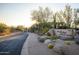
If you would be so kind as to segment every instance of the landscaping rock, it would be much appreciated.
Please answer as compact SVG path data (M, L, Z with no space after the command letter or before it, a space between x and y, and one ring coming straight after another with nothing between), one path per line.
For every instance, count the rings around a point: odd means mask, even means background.
M70 44L72 45L67 45L63 47L63 51L65 55L79 55L79 45L75 44Z
M38 39L40 42L44 42L46 40L47 36L39 36Z
M53 36L55 33L54 34L54 29L50 29L48 32L49 34Z
M79 46L79 34L78 34L74 37L75 39L76 44L78 44Z
M56 53L61 54L63 54L62 48L64 47L64 41L59 39L57 41L56 39L55 45L53 49Z
M76 43L73 41L64 41L65 46L66 45L70 45Z
M47 39L47 41L46 39L44 43L47 44L52 43L52 40L51 39Z

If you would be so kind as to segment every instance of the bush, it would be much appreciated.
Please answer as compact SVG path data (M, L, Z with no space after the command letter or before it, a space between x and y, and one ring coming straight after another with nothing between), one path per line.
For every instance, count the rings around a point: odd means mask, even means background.
M59 37L55 36L51 36L51 39L59 39Z
M63 25L65 26L58 26L59 29L67 29L69 27L67 26Z
M65 44L70 45L75 43L76 42L69 40L71 41L64 41Z
M71 42L67 41L66 40L65 44L70 45L71 45Z
M10 26L9 28L6 24L0 23L0 34L1 36L5 35L10 34L11 30L10 32Z
M48 48L51 49L54 47L52 44L48 44Z
M79 45L79 42L75 41L77 42L75 43Z
M3 33L7 27L8 26L2 23L0 23L0 33Z
M48 31L47 36L51 36L51 35Z
M45 36L41 36L39 37L38 38L39 42L43 43L46 39L46 37Z
M20 25L18 26L17 26L16 30L20 31L24 31L25 29L25 27Z
M12 27L14 26L10 27L10 31L12 32L16 32L16 27Z
M47 31L48 32L49 29L47 28L48 27L44 28L41 30L44 35Z
M50 39L55 40L60 38L56 36L55 36L48 36L47 39Z

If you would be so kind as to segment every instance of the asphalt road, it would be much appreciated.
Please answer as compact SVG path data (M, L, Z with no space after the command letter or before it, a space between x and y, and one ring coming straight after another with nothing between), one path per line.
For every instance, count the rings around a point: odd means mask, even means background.
M25 33L21 33L17 35L5 38L4 37L5 41L0 42L0 55L20 55L21 53L22 48L25 41L28 35L27 32L23 32Z

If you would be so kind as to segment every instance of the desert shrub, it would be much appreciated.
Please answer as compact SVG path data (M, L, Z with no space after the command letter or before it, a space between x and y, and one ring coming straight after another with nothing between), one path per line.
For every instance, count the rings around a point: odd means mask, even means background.
M10 29L11 32L16 32L16 27L11 26Z
M5 35L10 33L11 32L10 29L6 24L0 23L0 35Z
M63 25L65 26L58 26L59 29L67 29L69 27L67 26Z
M76 41L75 43L79 45L79 42Z
M65 44L70 45L72 43L68 42L65 42Z
M0 33L3 33L7 27L8 26L2 23L0 23Z
M48 32L49 29L47 28L45 28L41 30L44 35L47 31Z
M48 36L47 39L55 40L60 38L54 35L52 36Z
M48 31L47 36L51 36L51 35Z
M71 45L71 42L69 41L65 41L65 44L70 45Z
M10 28L6 28L8 29L5 29L4 33L8 34L12 33L11 32Z
M52 44L48 44L48 48L51 49L54 47Z
M25 27L20 25L16 27L16 30L20 31L24 31L25 29Z
M68 41L67 45L71 45L70 41L69 43Z

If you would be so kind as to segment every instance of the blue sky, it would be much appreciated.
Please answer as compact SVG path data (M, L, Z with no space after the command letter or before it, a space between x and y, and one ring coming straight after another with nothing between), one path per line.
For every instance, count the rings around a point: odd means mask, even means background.
M14 4L10 3L9 4L7 3L5 4L1 3L0 6L0 22L6 23L7 25L12 26L23 25L27 27L31 25L32 25L31 15L30 15L32 11L38 9L39 6L43 7L46 8L44 7L49 7L51 10L56 11L63 10L66 4L64 3L25 3L27 4L23 3L15 3L17 4L13 3ZM74 3L70 4L72 8L79 8L79 4L77 3Z

